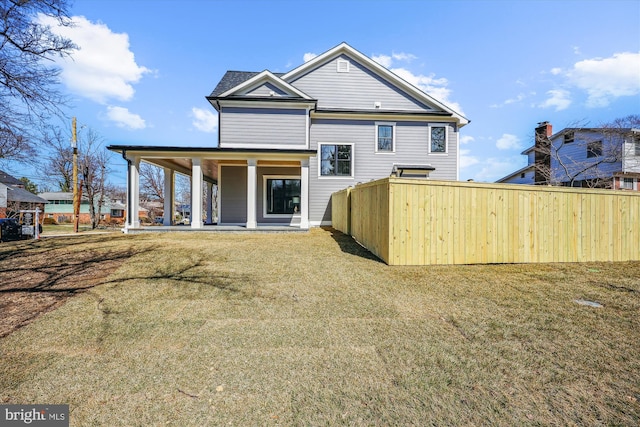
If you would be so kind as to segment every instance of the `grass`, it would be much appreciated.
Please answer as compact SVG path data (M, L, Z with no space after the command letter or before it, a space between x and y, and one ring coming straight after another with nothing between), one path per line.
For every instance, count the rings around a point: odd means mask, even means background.
M43 234L44 236L60 234L70 234L74 233L74 224L68 223L61 223L57 224L49 224L43 225ZM119 228L115 227L103 229L98 228L92 229L90 225L80 224L77 230L81 233L89 232L94 231L100 231L104 232L105 230L110 231L119 231Z
M638 425L640 421L640 262L616 263L413 267L388 267L340 233L316 229L307 234L228 234L172 233L133 235L94 235L0 245L0 298L20 294L42 299L52 293L64 302L0 340L0 403L70 403L72 425L386 425ZM576 299L598 301L603 308L578 305ZM20 279L28 276L37 285L29 292Z

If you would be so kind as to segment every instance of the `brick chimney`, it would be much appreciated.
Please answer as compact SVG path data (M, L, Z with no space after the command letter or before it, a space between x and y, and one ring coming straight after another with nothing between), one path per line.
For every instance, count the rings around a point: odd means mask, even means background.
M542 121L544 122L539 122L538 125L535 130L536 136L540 135L541 136L549 138L552 134L552 125L547 121Z
M534 180L535 184L540 185L549 184L550 178L550 166L551 142L549 138L552 134L552 126L547 120L539 123L535 130L535 163L536 167L535 171Z

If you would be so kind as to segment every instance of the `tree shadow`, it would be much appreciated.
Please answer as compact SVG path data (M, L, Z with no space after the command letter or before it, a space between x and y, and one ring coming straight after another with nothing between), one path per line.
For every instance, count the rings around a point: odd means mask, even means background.
M129 258L152 248L148 247L142 249L129 246L125 248L103 248L112 241L108 237L91 239L92 248L84 249L68 241L41 241L21 242L10 247L2 247L0 259L0 325L0 337L5 336L34 320L40 315L56 308L62 304L69 298L79 293L85 292L97 286L108 283L106 279Z
M360 244L350 236L330 227L322 227L331 234L331 236L336 242L342 251L343 252L363 258L375 261L384 264L384 262Z

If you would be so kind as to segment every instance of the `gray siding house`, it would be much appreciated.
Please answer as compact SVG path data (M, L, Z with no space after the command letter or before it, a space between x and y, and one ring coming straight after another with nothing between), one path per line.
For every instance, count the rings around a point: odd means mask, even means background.
M192 176L192 206L203 206L202 210L192 209L191 228L203 228L202 211L206 209L209 222L212 217L212 186L217 185L218 225L242 225L248 228L276 224L305 228L331 224L331 193L356 184L389 176L396 165L412 165L429 171L434 179L457 180L459 172L459 130L469 122L465 117L404 80L347 44L343 43L286 73L228 71L207 98L218 114L219 143L217 147L179 147L109 146L110 150L121 153L128 162L128 209L135 208L139 199L139 164L143 160L165 169L165 204L173 203L173 176L176 172ZM208 189L205 201L199 189L205 182ZM126 228L140 227L133 220ZM137 219L135 212L129 212L127 218ZM171 224L171 218L165 218L165 225Z

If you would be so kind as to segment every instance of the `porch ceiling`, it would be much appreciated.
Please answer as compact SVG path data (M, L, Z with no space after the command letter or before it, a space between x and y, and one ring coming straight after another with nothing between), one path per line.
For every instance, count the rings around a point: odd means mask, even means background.
M158 166L163 168L166 167L184 175L191 176L192 170L192 158L177 158L173 157L157 158L148 158L142 157L141 161ZM201 166L205 182L210 182L216 184L218 180L218 161L211 159L202 159Z

